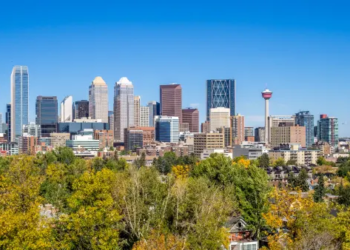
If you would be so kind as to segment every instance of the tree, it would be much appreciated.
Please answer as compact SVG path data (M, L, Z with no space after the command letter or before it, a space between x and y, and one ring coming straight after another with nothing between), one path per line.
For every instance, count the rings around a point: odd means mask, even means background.
M0 249L50 249L54 248L54 241L51 235L51 221L41 218L40 213L40 206L42 199L39 195L39 189L43 179L40 175L40 169L34 163L34 157L21 155L17 157L13 157L8 169L5 173L0 175Z
M167 174L171 172L172 167L177 164L177 158L175 153L173 152L166 152L163 157L159 157L155 162L155 166L158 171L163 174Z
M297 165L297 161L295 160L290 159L290 160L287 161L286 165L289 166L293 166Z
M185 241L179 237L171 234L165 234L158 232L154 231L153 230L151 234L147 239L143 239L138 242L134 245L132 249L135 250L157 250L155 249L164 250L168 249L175 250L181 250L185 249Z
M57 225L54 229L58 241L64 246L70 249L119 249L119 233L121 226L119 222L122 218L117 208L116 202L112 199L112 190L116 180L115 173L107 169L103 169L95 173L91 172L86 172L78 179L73 183L73 194L68 200L69 208L71 209L71 213L61 216Z
M287 165L286 164L284 159L282 158L278 158L274 163L274 167L283 166Z
M267 224L271 229L273 234L271 234L268 238L269 249L277 250L288 249L294 250L321 249L339 249L339 245L337 240L338 236L334 230L336 223L335 217L331 215L330 210L325 203L315 203L311 196L306 197L302 197L301 191L293 194L286 190L281 190L275 189L271 194L270 200L271 202L269 211L263 215L266 220Z
M314 201L317 202L322 202L325 195L325 193L324 178L323 174L321 174L318 179L318 185L315 190L314 195Z
M264 153L259 159L259 167L265 168L269 167L270 163L270 160L268 154Z
M350 186L345 186L345 188L341 182L341 185L339 186L338 193L339 197L337 201L338 203L347 207L349 207L350 205Z
M304 192L308 191L309 190L309 186L307 181L309 177L306 170L304 169L302 169L297 177L295 181L295 184L294 188L299 188Z

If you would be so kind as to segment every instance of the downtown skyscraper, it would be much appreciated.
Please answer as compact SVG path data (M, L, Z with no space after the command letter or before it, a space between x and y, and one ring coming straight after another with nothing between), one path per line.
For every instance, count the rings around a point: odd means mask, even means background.
M134 88L132 83L126 77L122 77L115 85L114 90L114 121L115 119L114 126L114 138L116 142L124 142L124 129L134 125Z
M295 114L295 124L300 126L304 126L306 130L306 147L311 147L314 143L314 116L308 111L301 111Z
M73 97L71 96L66 96L61 103L60 117L60 121L63 122L72 122L73 120Z
M320 119L317 124L317 137L318 141L324 141L330 144L331 146L336 147L338 146L339 139L338 130L338 118L333 117L329 117L325 114L321 114L323 115L320 115Z
M179 123L181 126L182 122L182 88L180 84L170 84L168 85L160 85L160 111L162 116L178 117L179 119Z
M108 123L108 87L104 80L99 76L97 76L93 81L89 88L89 116L93 119L101 119L103 123Z
M29 109L29 74L27 66L15 66L12 71L11 78L11 137L11 141L16 141L16 138L22 135L23 125L27 125L29 121L28 117Z
M221 107L230 109L230 116L234 116L236 111L235 106L235 91L236 93L235 86L235 79L220 79L222 80L213 79L211 80L207 80L206 85L206 90L207 116L207 120L210 120L210 108L216 108Z
M38 96L36 102L36 124L41 126L41 137L50 137L50 134L53 133L57 132L58 112L58 106L57 97L55 96Z
M149 111L149 126L154 127L154 117L160 115L160 103L155 101L152 101L148 103Z

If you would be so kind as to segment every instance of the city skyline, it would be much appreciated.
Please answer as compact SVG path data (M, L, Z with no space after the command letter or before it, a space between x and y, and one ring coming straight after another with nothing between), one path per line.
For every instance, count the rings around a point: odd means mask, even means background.
M109 110L112 110L113 85L120 77L127 76L135 84L135 95L141 95L143 107L149 101L159 101L158 85L174 82L182 85L183 91L183 109L190 106L199 108L201 123L205 120L206 107L205 100L205 82L209 79L236 79L236 112L245 115L247 126L259 127L264 125L264 102L260 98L260 92L267 87L275 92L270 104L270 114L294 114L303 110L309 111L316 117L323 113L339 118L339 128L340 136L350 136L350 120L347 110L342 106L350 90L350 82L348 45L350 41L349 21L343 18L345 8L337 8L319 3L316 8L301 1L295 1L292 6L276 5L271 3L226 3L225 8L215 3L210 6L204 3L200 8L193 3L186 4L186 8L169 8L168 4L161 5L155 10L144 11L144 3L137 6L126 3L114 3L108 8L103 5L84 6L84 15L78 11L81 6L76 3L70 3L70 8L63 8L64 4L52 8L44 4L39 8L24 2L15 13L6 13L0 17L0 21L7 25L1 26L0 53L0 91L5 94L0 97L0 113L4 114L10 91L9 76L13 65L27 65L30 70L29 115L30 121L35 121L35 100L37 96L57 96L59 103L66 95L72 95L75 100L88 100L87 87L94 77L101 75L109 86ZM97 20L91 20L90 16L98 10L105 14ZM115 16L115 9L129 10L132 15L127 15L127 10ZM120 34L125 35L129 39L120 39ZM3 8L12 8L5 2ZM234 16L229 10L236 9ZM180 0L177 6L183 6ZM329 101L320 101L323 97Z

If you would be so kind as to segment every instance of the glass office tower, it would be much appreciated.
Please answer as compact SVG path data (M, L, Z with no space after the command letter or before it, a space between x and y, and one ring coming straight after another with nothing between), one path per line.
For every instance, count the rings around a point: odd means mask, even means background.
M179 141L179 119L178 117L160 116L156 116L155 119L155 129L156 141L165 142L178 143Z
M209 122L210 118L210 109L212 108L216 108L220 107L229 108L230 110L230 116L234 116L235 114L235 80L233 79L227 79L217 80L213 79L211 80L207 80L206 85L206 90L207 112L207 119Z
M331 146L338 147L339 138L338 131L338 119L334 117L328 117L327 115L323 114L321 114L319 122L318 120L317 136L319 141L323 141L328 142Z
M29 106L29 75L27 66L15 66L12 71L11 78L11 141L15 142L17 137L21 136L22 134L23 125L27 125L29 120L28 118Z
M155 101L152 101L148 103L149 111L149 125L150 127L154 127L154 117L160 115L160 103Z
M7 131L7 138L8 142L11 142L11 104L7 104L6 107L6 117L5 121L7 125L8 130Z
M52 133L57 132L58 112L58 106L57 97L55 96L38 96L36 102L36 124L41 126L41 137L49 137L51 132Z
M314 143L314 116L308 111L301 111L295 114L295 124L300 126L304 126L306 131L306 147L311 147Z

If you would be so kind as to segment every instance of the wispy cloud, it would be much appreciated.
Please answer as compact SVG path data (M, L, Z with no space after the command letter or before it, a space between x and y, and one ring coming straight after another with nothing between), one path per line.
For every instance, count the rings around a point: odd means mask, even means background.
M199 103L191 103L190 106L192 108L199 108Z

